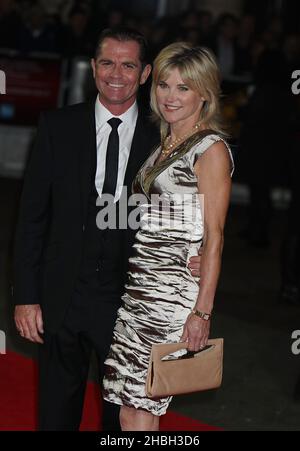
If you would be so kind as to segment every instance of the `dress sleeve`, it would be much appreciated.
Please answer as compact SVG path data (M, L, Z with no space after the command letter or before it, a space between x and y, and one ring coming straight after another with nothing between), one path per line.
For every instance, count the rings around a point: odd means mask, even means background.
M230 157L231 163L231 171L230 173L231 177L234 171L234 162L231 149L230 148L227 142L223 138L216 134L212 134L207 136L193 147L191 150L191 156L190 161L193 168L195 164L199 157L216 142L221 141L224 143L228 151Z

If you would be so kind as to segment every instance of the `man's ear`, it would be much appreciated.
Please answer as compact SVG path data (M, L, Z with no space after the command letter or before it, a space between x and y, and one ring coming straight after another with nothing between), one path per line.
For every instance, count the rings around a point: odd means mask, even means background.
M94 58L92 58L91 61L91 65L93 73L93 76L95 80L96 70L96 63Z
M143 70L141 76L140 81L140 85L143 85L147 80L151 72L152 68L150 64L147 64Z

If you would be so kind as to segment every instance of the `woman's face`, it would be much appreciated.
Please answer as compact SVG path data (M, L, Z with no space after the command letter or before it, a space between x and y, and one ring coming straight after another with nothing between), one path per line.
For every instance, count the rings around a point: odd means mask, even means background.
M182 79L179 70L176 68L171 70L168 77L164 80L160 80L156 88L156 96L158 107L166 122L170 124L175 124L177 123L185 126L192 127L198 122L200 113L205 99L196 92L187 86Z

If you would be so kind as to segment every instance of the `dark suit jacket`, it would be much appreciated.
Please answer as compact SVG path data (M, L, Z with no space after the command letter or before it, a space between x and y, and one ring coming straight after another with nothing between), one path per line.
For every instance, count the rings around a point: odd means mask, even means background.
M35 144L26 170L15 243L14 274L14 294L15 304L41 304L45 326L50 330L57 330L62 321L72 295L75 282L79 272L82 255L90 185L92 159L96 153L96 136L94 102L66 107L53 112L48 112L41 115ZM158 140L158 131L146 119L143 114L139 112L124 181L130 195L132 180ZM126 273L128 259L136 231L126 230L123 244L122 255L124 260L123 277Z

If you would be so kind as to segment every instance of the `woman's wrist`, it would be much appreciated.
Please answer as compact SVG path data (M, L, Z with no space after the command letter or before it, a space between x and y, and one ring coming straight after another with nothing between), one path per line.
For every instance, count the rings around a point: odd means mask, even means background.
M211 314L212 316L211 310L209 313L205 311L201 310L200 310L195 307L196 308L192 309L192 313L196 316L206 321L209 321L211 318Z
M205 300L202 299L201 301L200 299L195 303L193 308L200 311L210 314L211 314L213 310L213 306L214 302L207 299Z

